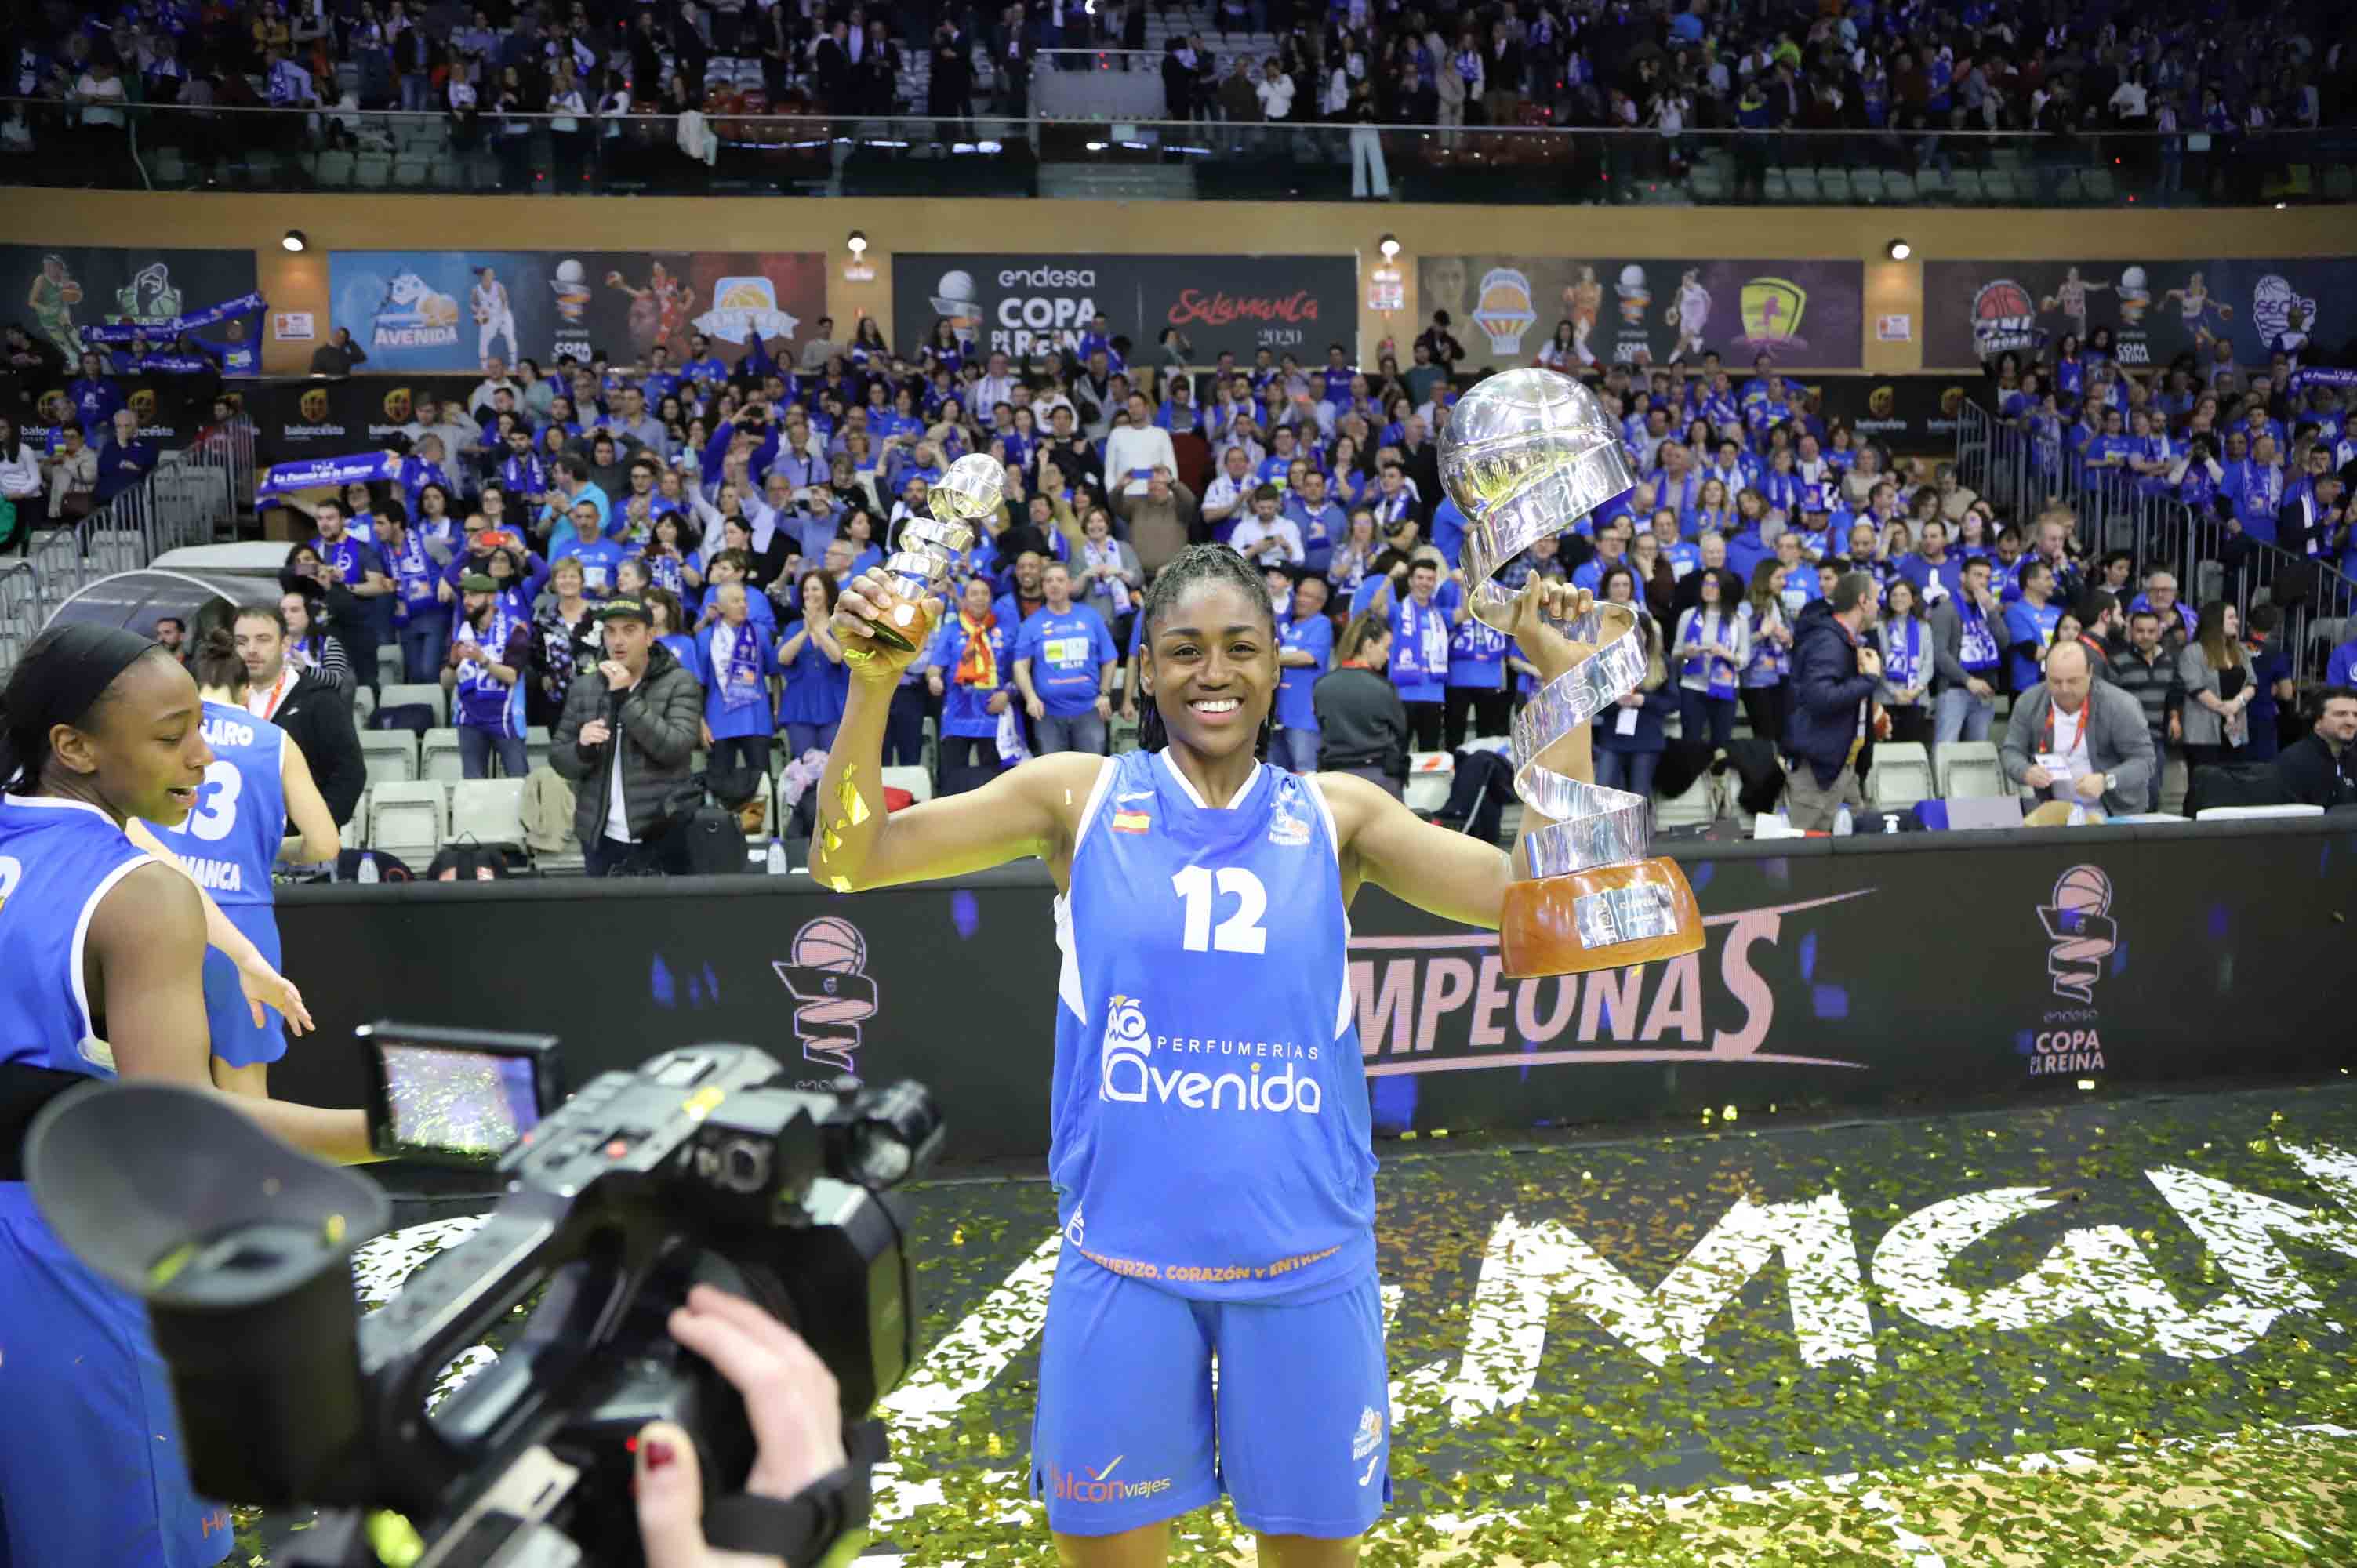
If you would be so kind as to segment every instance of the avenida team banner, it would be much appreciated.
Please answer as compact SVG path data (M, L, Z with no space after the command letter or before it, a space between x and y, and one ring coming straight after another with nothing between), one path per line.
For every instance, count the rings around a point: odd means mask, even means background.
M601 351L624 365L665 344L675 365L685 360L692 334L706 334L719 355L733 360L757 335L782 357L791 356L824 312L825 257L816 252L713 252L339 251L330 255L331 320L368 354L368 371L472 371L494 354L510 365L528 356L544 366Z

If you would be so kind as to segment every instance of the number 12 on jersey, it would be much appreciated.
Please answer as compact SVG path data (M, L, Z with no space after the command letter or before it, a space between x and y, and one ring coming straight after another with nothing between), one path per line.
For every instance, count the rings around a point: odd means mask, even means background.
M1268 935L1261 923L1268 903L1265 886L1252 871L1239 866L1222 866L1216 872L1200 865L1191 865L1172 875L1173 887L1185 905L1182 947L1189 951L1215 950L1265 955ZM1215 898L1232 896L1237 901L1236 910L1212 929Z

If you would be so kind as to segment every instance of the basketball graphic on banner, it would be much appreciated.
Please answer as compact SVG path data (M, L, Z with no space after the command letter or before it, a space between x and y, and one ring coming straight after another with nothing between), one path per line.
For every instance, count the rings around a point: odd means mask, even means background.
M806 924L797 934L791 946L792 961L798 965L848 973L859 972L864 969L866 958L865 941L858 930L845 919L823 916Z

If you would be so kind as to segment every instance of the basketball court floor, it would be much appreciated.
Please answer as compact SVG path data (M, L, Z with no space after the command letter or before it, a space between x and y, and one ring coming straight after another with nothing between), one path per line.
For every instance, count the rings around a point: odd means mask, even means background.
M1801 1124L1759 1107L1646 1135L1534 1142L1427 1138L1381 1145L1378 1229L1393 1377L1394 1508L1368 1541L1365 1561L1388 1564L2004 1564L2357 1562L2357 1086L2330 1085L2134 1099L2083 1095L1994 1112ZM1058 1251L1052 1195L1036 1171L945 1176L912 1192L913 1239L928 1352L917 1374L888 1401L896 1461L878 1485L877 1562L1051 1564L1054 1552L1024 1484L1039 1326ZM465 1228L443 1202L404 1204L405 1229L365 1251L362 1294L373 1298ZM1181 1560L1251 1560L1224 1507L1181 1521ZM249 1520L238 1562L262 1557L295 1520Z

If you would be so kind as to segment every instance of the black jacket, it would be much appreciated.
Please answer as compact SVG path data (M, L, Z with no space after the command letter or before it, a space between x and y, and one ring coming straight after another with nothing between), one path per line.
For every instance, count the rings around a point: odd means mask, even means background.
M1877 678L1858 672L1857 646L1835 618L1828 600L1817 599L1805 606L1796 622L1792 677L1792 703L1783 749L1808 765L1820 789L1830 788L1841 773L1857 736L1859 709L1878 687Z
M658 643L651 650L646 674L616 703L610 700L603 674L593 665L576 674L552 739L550 760L554 771L576 786L576 834L583 845L594 845L603 835L608 813L612 765L609 745L624 744L621 764L626 818L632 839L643 842L657 835L670 795L691 777L692 757L699 736L705 695L697 678L666 648ZM594 746L580 745L579 732L590 721L603 718L614 731L617 740Z
M1336 669L1318 678L1312 689L1313 706L1320 735L1318 766L1329 768L1373 768L1396 779L1406 779L1408 727L1404 706L1395 688L1384 673L1356 666Z
M2336 757L2322 738L2313 733L2277 755L2276 768L2288 798L2294 802L2323 806L2327 810L2357 803L2357 745L2343 747Z
M298 746L339 828L350 822L367 782L364 760L353 725L350 694L340 692L310 672L302 673L271 717Z

